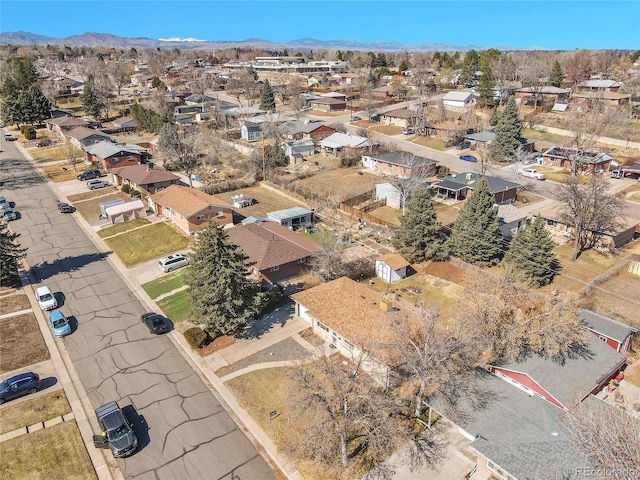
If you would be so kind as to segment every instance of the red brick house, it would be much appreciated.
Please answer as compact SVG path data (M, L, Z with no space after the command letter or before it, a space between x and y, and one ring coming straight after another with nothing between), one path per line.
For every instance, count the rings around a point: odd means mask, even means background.
M598 173L609 171L613 157L605 153L601 152L585 151L574 148L555 146L550 148L542 154L542 164L546 166L556 167L571 170L573 161L578 161L577 172L581 174Z
M347 106L346 100L342 99L328 97L326 98L319 98L315 99L310 102L310 106L314 109L328 112L333 111L341 111L346 110Z
M197 189L175 185L171 185L150 197L150 207L155 213L166 217L188 235L192 235L212 221L223 227L234 223L234 212L231 206L220 200Z
M248 256L250 261L255 263L251 268L251 277L260 279L270 284L274 284L282 281L308 272L311 256L315 253L322 250L315 242L275 222L257 222L244 225L237 225L227 230L230 241L237 246Z
M370 168L376 171L402 178L420 177L424 178L436 175L437 165L436 161L422 157L410 153L395 152L380 153L362 156L362 163L365 168Z
M64 132L71 130L78 127L90 127L92 123L83 118L64 116L58 117L52 118L45 120L45 124L48 130L56 133L59 137L63 136Z
M125 145L114 143L107 141L100 141L100 142L84 148L87 160L93 163L99 163L102 169L107 170L115 168L137 165L141 163L142 155L138 149L129 148Z
M386 124L399 126L404 127L411 127L415 124L417 117L416 111L411 110L404 108L388 111L382 114L382 121Z

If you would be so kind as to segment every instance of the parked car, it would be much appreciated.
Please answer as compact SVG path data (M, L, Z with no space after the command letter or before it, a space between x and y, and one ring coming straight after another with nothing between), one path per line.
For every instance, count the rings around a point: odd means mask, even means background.
M616 169L612 171L611 172L611 178L617 179L621 179L624 178L624 171L620 169Z
M15 141L16 139L17 138L8 133L5 133L4 135L4 139L7 141Z
M101 177L101 173L99 170L95 169L91 169L83 172L77 176L77 180L84 181L99 178Z
M370 117L370 120L374 122L380 122L381 118L381 116L378 112Z
M530 168L525 168L527 169L521 169L518 173L524 177L536 179L534 180L545 180L546 178L545 174L534 169Z
M159 260L159 265L162 270L166 273L170 272L179 268L189 265L189 258L187 255L178 253L179 254L173 254Z
M462 141L456 145L456 149L459 150L463 150L469 148L470 148L471 144L469 141Z
M41 309L45 311L54 309L58 307L57 300L48 286L43 286L36 289L35 294L36 298Z
M477 162L477 160L475 156L471 155L462 155L458 158L464 161L473 162Z
M13 209L12 208L10 204L6 199L4 196L0 196L0 211L3 215L5 211L9 211Z
M157 334L161 334L169 332L169 327L164 317L156 313L152 312L148 312L141 315L141 320L148 328L150 333Z
M2 404L9 400L29 394L36 393L39 388L40 388L41 382L39 375L33 372L20 373L0 382L0 404Z
M410 135L414 134L414 129L409 127L405 128L404 128L402 132L404 136L405 135Z
M99 407L95 410L95 414L103 434L99 436L94 436L94 445L98 448L110 448L115 458L119 458L128 456L134 453L138 445L138 441L132 428L116 401L112 401Z
M360 121L362 120L361 117L357 116L353 116L351 120L352 121Z
M39 147L44 147L49 146L53 144L53 141L50 139L45 139L47 138L36 141L36 146Z
M314 109L310 106L304 106L299 110L302 112L312 111Z
M71 333L71 328L67 319L59 310L55 310L49 313L49 324L52 330L55 337L62 337L67 335Z
M57 207L61 213L73 213L74 209L74 207L73 207L67 203L59 203L58 202Z
M8 221L12 221L17 219L18 218L17 213L11 209L7 210L3 210L3 220Z
M110 186L110 184L108 181L100 180L91 180L86 183L88 189L90 190L102 188Z

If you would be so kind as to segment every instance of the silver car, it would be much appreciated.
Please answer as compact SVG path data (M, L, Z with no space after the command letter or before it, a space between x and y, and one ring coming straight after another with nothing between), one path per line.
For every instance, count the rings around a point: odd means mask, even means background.
M536 179L534 180L545 180L546 178L545 174L534 169L530 168L525 168L527 169L521 169L518 173L524 177Z

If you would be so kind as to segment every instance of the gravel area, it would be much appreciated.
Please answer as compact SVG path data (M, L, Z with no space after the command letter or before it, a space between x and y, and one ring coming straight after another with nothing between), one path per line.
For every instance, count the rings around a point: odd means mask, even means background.
M288 338L254 354L236 363L220 369L215 373L219 376L224 376L252 365L267 362L291 361L310 356L309 352L296 341L292 338Z

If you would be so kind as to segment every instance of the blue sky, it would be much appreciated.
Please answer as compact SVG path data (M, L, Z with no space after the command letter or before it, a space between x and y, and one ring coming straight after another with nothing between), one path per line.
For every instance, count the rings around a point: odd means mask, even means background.
M296 0L270 1L219 1L199 0L195 1L159 0L137 1L114 0L110 1L2 0L0 4L0 32L23 31L59 38L91 31L129 37L172 38L194 38L206 40L241 40L249 38L261 38L276 42L309 37L321 40L396 41L408 45L433 42L461 46L474 45L482 48L505 47L572 50L577 48L596 49L640 49L640 0L609 1L605 0L507 1L387 1L383 0L329 1Z

